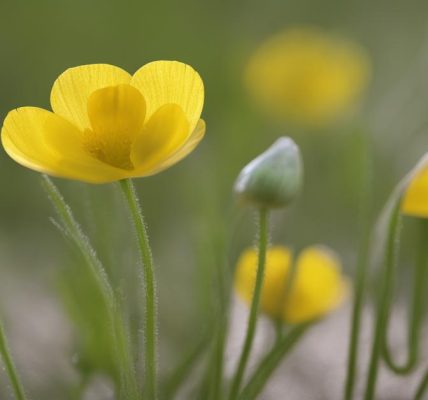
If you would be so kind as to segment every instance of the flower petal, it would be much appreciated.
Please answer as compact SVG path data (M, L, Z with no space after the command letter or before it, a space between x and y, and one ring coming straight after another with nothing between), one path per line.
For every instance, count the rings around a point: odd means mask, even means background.
M265 274L260 302L260 307L262 311L272 317L277 318L281 316L282 306L287 279L292 262L293 255L291 249L280 246L274 246L269 248L266 258ZM256 279L258 259L258 253L254 247L245 251L239 259L237 266L235 277L235 289L240 297L250 305L253 296Z
M308 321L320 317L338 307L341 303L346 295L348 288L348 282L342 277L341 270L341 264L334 252L323 246L313 246L305 249L299 256L297 260L297 269L294 281L284 309L284 319L291 323L298 323Z
M91 94L97 90L109 86L113 86L123 84L129 84L131 77L129 73L118 67L106 64L91 64L68 69L58 77L53 86L51 93L51 105L54 112L59 115L65 118L82 130L90 127L87 111L87 102Z
M422 218L428 218L428 167L425 166L420 169L410 181L404 195L401 206L401 211L405 214Z
M183 111L177 104L168 104L159 108L152 116L144 126L142 131L137 137L131 151L131 160L139 172L147 171L159 167L161 163L177 151L185 142L188 137L189 128L189 124Z
M88 114L91 124L92 130L86 130L85 143L90 153L100 160L116 167L126 169L133 169L130 157L131 147L140 132L142 131L145 117L145 102L143 97L137 89L129 85L118 85L100 89L92 93L88 100Z
M157 61L146 64L135 73L131 80L131 84L140 90L146 100L147 106L147 117L149 118L161 107L166 104L174 103L180 106L184 112L190 125L190 131L193 131L200 117L202 111L204 99L204 87L200 76L192 67L183 63L175 61Z
M25 107L11 111L5 119L1 134L2 143L9 156L22 165L34 170L56 176L79 180L92 183L101 183L113 181L124 178L124 171L109 166L90 156L84 149L81 142L83 134L69 122L53 113L43 109L32 107Z
M179 162L194 150L195 148L203 138L205 134L206 125L204 120L200 119L195 129L187 140L181 148L180 148L172 155L160 164L157 168L144 172L144 176L152 175L160 172ZM143 176L141 175L135 175L138 176Z

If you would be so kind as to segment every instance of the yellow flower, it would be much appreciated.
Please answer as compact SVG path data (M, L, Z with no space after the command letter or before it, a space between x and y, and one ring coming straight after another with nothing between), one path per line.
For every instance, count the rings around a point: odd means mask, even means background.
M428 218L428 160L426 156L407 177L405 188L401 204L401 212L407 215L423 218Z
M5 119L1 135L3 145L7 153L17 162L29 168L52 175L94 183L104 183L126 178L148 176L161 171L178 162L192 151L205 134L205 123L200 117L204 99L204 89L202 81L197 72L188 65L174 61L156 61L145 65L132 76L121 68L105 64L84 65L66 70L54 83L51 93L51 105L53 112L33 107L24 107L11 111Z
M345 298L348 291L348 281L342 276L340 262L334 253L325 247L319 246L308 247L299 254L296 263L296 274L289 292L288 296L284 296L287 286L288 275L293 261L293 257L289 249L279 246L274 246L268 250L267 254L265 274L260 303L261 311L274 318L278 318L290 323L300 323L319 318L339 306ZM255 249L248 249L241 256L238 262L235 278L235 289L239 296L247 303L251 302L256 279L257 259L257 253Z
M291 122L308 125L319 125L331 122L339 117L353 105L367 84L370 70L368 58L364 51L357 45L340 38L329 35L315 28L295 28L275 35L262 44L249 61L245 75L245 80L250 92L261 105L273 114Z

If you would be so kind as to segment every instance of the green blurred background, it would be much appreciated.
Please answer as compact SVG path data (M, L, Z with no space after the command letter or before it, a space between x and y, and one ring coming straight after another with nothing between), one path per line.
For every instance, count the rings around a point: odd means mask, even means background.
M251 244L254 230L251 212L237 208L232 192L233 182L242 167L281 135L291 135L301 147L305 165L305 187L298 201L286 212L274 213L273 241L297 247L322 242L339 251L348 272L352 271L358 245L358 218L362 187L365 138L372 142L372 215L378 211L395 183L428 148L426 103L428 99L428 3L424 1L313 0L215 1L182 0L176 1L42 0L38 1L0 0L0 117L2 121L10 109L29 105L49 108L50 87L57 76L69 67L91 63L109 63L120 66L132 73L147 62L160 59L176 59L192 65L202 76L207 91L203 117L207 122L207 136L196 151L178 165L158 175L136 181L149 226L159 282L162 368L166 370L179 356L180 348L191 342L209 321L209 310L215 300L212 278L215 260L207 250L225 231L229 233L228 259L232 266L242 248ZM372 61L373 76L359 113L350 120L330 128L301 132L296 129L275 123L254 108L242 85L242 72L249 55L260 42L279 30L301 24L311 24L356 41L366 48ZM43 307L37 308L37 295L57 305L62 313L57 276L69 267L67 245L49 220L53 211L40 185L40 175L19 166L1 150L0 155L0 296L2 309L14 331L27 330L27 340L37 336L37 330L47 312ZM136 296L133 262L137 260L132 230L116 185L92 186L76 182L56 180L91 238L119 288ZM61 382L60 372L47 361L37 372L39 379L26 375L29 387L50 398ZM26 353L38 354L36 343L49 344L49 332L57 336L55 325L43 337L19 352L18 363L24 368ZM64 357L72 364L71 352L49 356Z

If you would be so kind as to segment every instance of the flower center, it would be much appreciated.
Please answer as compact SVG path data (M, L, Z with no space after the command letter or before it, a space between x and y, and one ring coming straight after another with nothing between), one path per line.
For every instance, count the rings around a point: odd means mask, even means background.
M91 129L86 129L84 133L85 149L94 157L105 163L121 169L130 170L135 169L130 157L131 148L137 137L143 128L146 111L146 106L144 98L140 92L135 88L129 85L123 84L124 85L111 86L100 89L92 93L88 100L87 106L87 110L91 126Z

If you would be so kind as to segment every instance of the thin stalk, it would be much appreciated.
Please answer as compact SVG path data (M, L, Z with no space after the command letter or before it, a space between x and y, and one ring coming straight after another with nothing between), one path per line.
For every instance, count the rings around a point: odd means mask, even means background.
M255 287L251 305L247 329L246 336L236 372L233 379L229 396L229 400L235 400L238 396L241 385L251 350L256 329L257 319L259 308L264 278L264 274L266 259L266 254L268 242L268 223L269 213L267 209L260 209L259 214L258 252L258 263Z
M160 391L164 392L163 393L162 398L165 400L170 400L175 398L177 393L179 389L183 384L189 376L195 365L202 356L211 337L211 334L205 333L202 338L190 351L186 353L184 358L181 361L174 369L171 375L169 376L164 385L165 389Z
M390 216L388 227L388 234L386 243L385 256L382 271L380 293L376 315L376 322L372 347L370 358L368 375L366 385L365 400L373 400L375 395L376 385L379 363L382 352L383 340L387 325L393 288L394 278L394 269L396 262L397 254L397 240L399 228L400 216L400 202L397 202Z
M209 393L208 398L210 400L220 400L222 397L222 382L223 374L224 352L223 352L226 339L226 319L224 316L220 321L216 331L213 346L212 354L210 358L210 362L212 362L212 366L209 369L209 379L208 389Z
M25 400L27 399L21 382L11 355L7 341L5 332L1 320L0 323L0 354L5 366L6 371L12 386L16 400Z
M299 325L293 326L285 336L279 340L273 348L264 358L256 370L250 378L248 383L244 388L238 399L241 400L253 400L257 398L272 374L289 351L291 351L294 346L306 331L310 325L310 323L305 323Z
M428 234L428 228L426 220L420 221L420 238L418 246L418 251L413 280L412 299L409 315L410 314L407 339L408 345L408 352L407 359L401 365L395 362L388 345L388 340L386 331L384 341L383 356L386 363L391 370L398 374L406 374L412 371L417 364L419 355L419 345L420 333L423 317L425 291L427 274L428 248L427 244Z
M118 361L118 368L120 379L120 387L119 398L129 400L140 399L138 384L136 380L134 365L127 336L125 324L122 316L120 307L103 266L92 247L88 239L82 231L72 212L71 208L67 204L57 188L48 176L42 175L42 183L63 225L60 229L63 229L64 233L78 249L96 282L107 308L109 321L108 322L111 327L111 333L115 343L115 356Z
M367 274L369 257L370 237L370 211L371 201L372 167L371 162L372 158L371 151L371 138L363 132L357 138L362 139L363 153L361 169L363 172L361 184L361 195L360 202L361 206L360 213L359 246L355 277L355 289L353 293L353 300L350 332L350 337L348 350L347 369L344 390L344 400L352 400L357 372L358 359L359 353L359 337L361 329L361 322L362 310L367 282Z
M144 293L145 297L145 323L143 327L144 341L144 385L145 397L151 400L157 398L157 317L156 288L154 270L152 255L144 219L134 185L130 179L120 180L120 186L130 212L136 232L140 254L145 289Z
M224 254L224 243L222 239L218 237L217 253L215 271L216 269L216 279L218 295L217 308L217 316L218 324L214 340L214 344L212 358L212 367L209 391L209 400L220 400L223 396L223 386L224 352L228 322L227 308L229 301L228 297L229 295L227 284L226 267L225 269L226 260L220 255Z
M209 348L209 355L206 360L203 378L199 387L199 398L206 400L219 400L224 399L224 383L223 379L224 363L224 352L229 321L228 308L230 301L231 294L232 271L229 267L230 262L228 256L233 245L234 232L236 228L236 217L233 217L234 213L227 219L232 221L232 229L228 229L226 234L224 225L218 225L218 221L215 216L211 215L211 225L213 229L208 241L202 248L205 258L208 257L210 264L210 271L214 272L210 279L214 284L213 290L215 301L209 308L208 312L213 315L212 319L214 322L212 339Z
M348 351L347 373L346 377L344 399L349 400L353 399L353 393L355 385L355 378L357 371L359 339L359 335L361 328L361 320L362 308L364 300L364 295L366 288L369 246L370 240L369 232L366 232L366 237L362 239L362 241L359 252L359 258L357 263L356 272L355 290L353 296L353 305L351 321L350 339Z

